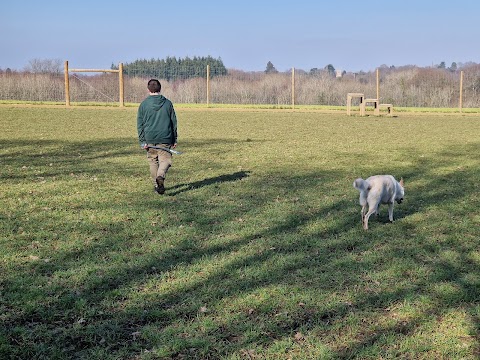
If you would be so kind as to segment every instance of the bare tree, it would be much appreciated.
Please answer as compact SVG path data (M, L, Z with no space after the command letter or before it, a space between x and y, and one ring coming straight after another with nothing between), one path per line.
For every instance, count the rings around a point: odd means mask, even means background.
M48 73L59 74L62 72L62 61L59 59L40 59L36 58L29 61L29 64L25 67L24 71L34 73L39 73L44 74Z

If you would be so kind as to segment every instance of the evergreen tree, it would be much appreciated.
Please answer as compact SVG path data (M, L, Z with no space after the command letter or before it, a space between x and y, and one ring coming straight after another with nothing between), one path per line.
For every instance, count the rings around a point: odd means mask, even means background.
M215 59L211 56L205 57L197 57L191 58L187 57L183 59L170 56L164 59L153 59L148 60L144 59L136 60L134 62L124 64L124 74L131 76L152 77L160 79L164 79L168 81L173 80L185 79L197 77L206 77L206 69L208 64L210 67L210 77L227 75L227 71L221 59ZM112 68L116 67L112 63Z
M271 61L268 61L265 72L266 74L273 73L278 73L278 72Z
M335 76L336 76L335 69L332 64L328 64L325 68L325 70L330 74L328 75Z

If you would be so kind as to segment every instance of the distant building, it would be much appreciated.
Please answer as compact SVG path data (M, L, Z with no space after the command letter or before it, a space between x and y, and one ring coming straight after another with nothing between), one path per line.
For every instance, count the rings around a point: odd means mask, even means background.
M336 78L341 78L343 75L343 71L338 69L336 69L335 72Z

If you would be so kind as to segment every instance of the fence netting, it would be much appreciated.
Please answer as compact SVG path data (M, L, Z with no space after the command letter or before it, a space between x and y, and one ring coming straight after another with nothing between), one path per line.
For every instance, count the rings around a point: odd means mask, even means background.
M150 78L158 78L162 85L162 94L176 103L186 104L227 104L290 106L292 102L296 105L319 105L346 106L346 93L364 93L367 98L375 98L377 86L376 72L345 73L338 77L327 71L304 71L295 69L285 72L266 73L262 71L258 72L248 72L232 69L225 74L209 73L209 79L207 83L207 68L200 70L196 67L177 68L177 71L160 73L152 69L147 72L130 67L124 73L124 99L126 103L140 103L147 95L146 84ZM380 68L379 74L380 102L393 104L400 107L458 107L460 95L460 69L456 71L434 68L403 67L405 68ZM65 102L65 79L63 73L33 73L9 71L0 71L0 100L54 102ZM119 73L69 73L70 102L119 103ZM463 67L462 106L466 108L480 108L480 64Z

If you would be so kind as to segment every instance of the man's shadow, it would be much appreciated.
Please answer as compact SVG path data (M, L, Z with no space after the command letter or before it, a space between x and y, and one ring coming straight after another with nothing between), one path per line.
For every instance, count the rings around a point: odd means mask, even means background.
M196 189L218 183L229 182L239 180L248 177L250 173L249 171L241 171L230 174L227 174L205 179L203 180L190 183L179 184L174 186L169 189L168 194L170 196L175 196L179 194L187 191Z

